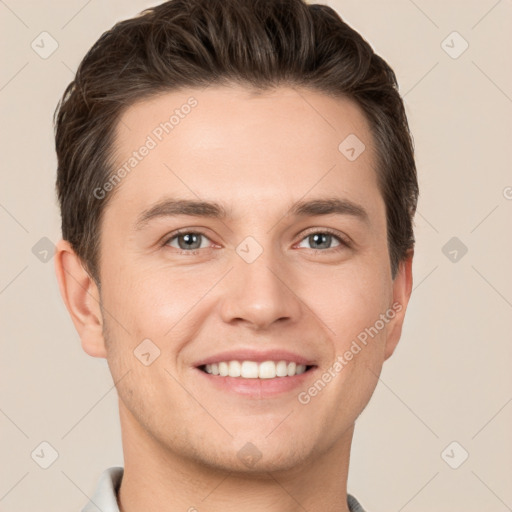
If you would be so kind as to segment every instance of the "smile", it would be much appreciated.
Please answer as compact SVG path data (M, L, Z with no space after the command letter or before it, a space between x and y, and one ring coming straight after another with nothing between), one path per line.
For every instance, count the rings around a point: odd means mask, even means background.
M313 367L283 360L277 361L271 361L271 360L260 362L246 360L241 362L237 360L230 361L223 361L216 363L202 365L200 369L209 374L222 377L232 377L246 379L269 379L291 377L302 374Z

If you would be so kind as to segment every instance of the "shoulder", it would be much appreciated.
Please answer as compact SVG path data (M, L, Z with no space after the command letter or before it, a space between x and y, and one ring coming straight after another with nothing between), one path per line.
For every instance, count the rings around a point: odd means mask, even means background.
M347 501L350 512L365 512L365 511L362 506L357 499L353 496L349 494L347 494Z
M100 476L95 490L93 496L83 509L81 512L119 512L117 501L117 493L123 476L124 468L119 466L116 466L105 469Z

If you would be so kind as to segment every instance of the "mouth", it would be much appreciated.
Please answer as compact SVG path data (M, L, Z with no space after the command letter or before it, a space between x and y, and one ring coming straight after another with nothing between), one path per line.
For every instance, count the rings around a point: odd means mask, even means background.
M284 360L274 361L270 360L261 362L245 360L245 361L232 360L230 361L222 361L217 363L205 364L198 367L203 372L213 376L238 378L243 379L276 379L287 378L301 375L316 367L312 365L299 364L293 361L288 361Z
M228 360L199 365L196 369L200 378L204 379L204 384L212 389L247 399L266 399L283 396L288 397L292 394L297 395L301 389L306 389L308 379L314 379L315 370L319 367L313 365L299 364L295 361L283 360L268 360L259 362L250 360Z

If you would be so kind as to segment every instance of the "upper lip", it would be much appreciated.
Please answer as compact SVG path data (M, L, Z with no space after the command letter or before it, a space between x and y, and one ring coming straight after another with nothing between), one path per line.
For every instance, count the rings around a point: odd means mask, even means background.
M242 349L232 350L219 353L200 360L194 363L194 366L199 367L208 364L238 360L239 361L253 361L257 362L272 361L282 361L293 362L308 366L316 365L314 361L308 358L287 350L277 349L266 350Z

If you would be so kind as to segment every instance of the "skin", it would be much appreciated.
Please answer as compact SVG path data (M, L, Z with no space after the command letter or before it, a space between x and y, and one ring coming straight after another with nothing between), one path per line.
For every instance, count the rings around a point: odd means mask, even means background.
M61 292L87 355L106 358L118 392L125 470L118 498L122 512L206 510L211 511L348 511L346 483L354 423L371 398L384 361L391 356L399 340L412 285L412 251L392 280L386 234L385 206L377 184L374 149L368 123L359 107L349 100L329 97L321 93L286 87L255 94L240 86L209 87L205 90L190 89L161 95L133 105L121 116L115 145L117 162L120 167L162 121L194 95L199 104L116 187L101 225L100 291L65 240L57 246L56 269ZM194 365L199 359L234 348L283 348L313 359L318 367L300 388L271 397L248 397L207 386ZM154 218L142 229L134 229L138 216L160 200L168 197L221 202L232 216L225 219L188 216ZM374 324L396 302L402 308L306 406L296 399L341 355L346 352L357 335ZM327 197L349 200L366 210L367 221L350 214L295 217L287 214L294 201ZM178 237L165 244L176 229L200 230L204 235L196 251L180 249ZM355 161L349 161L337 148L349 134L356 134L367 148ZM160 356L147 367L132 352L148 337L160 349ZM250 235L264 251L250 264L238 255L236 247ZM334 237L323 246L308 238L311 233L325 233L325 229L334 230L351 243L348 247ZM250 441L262 456L250 468L236 454Z

